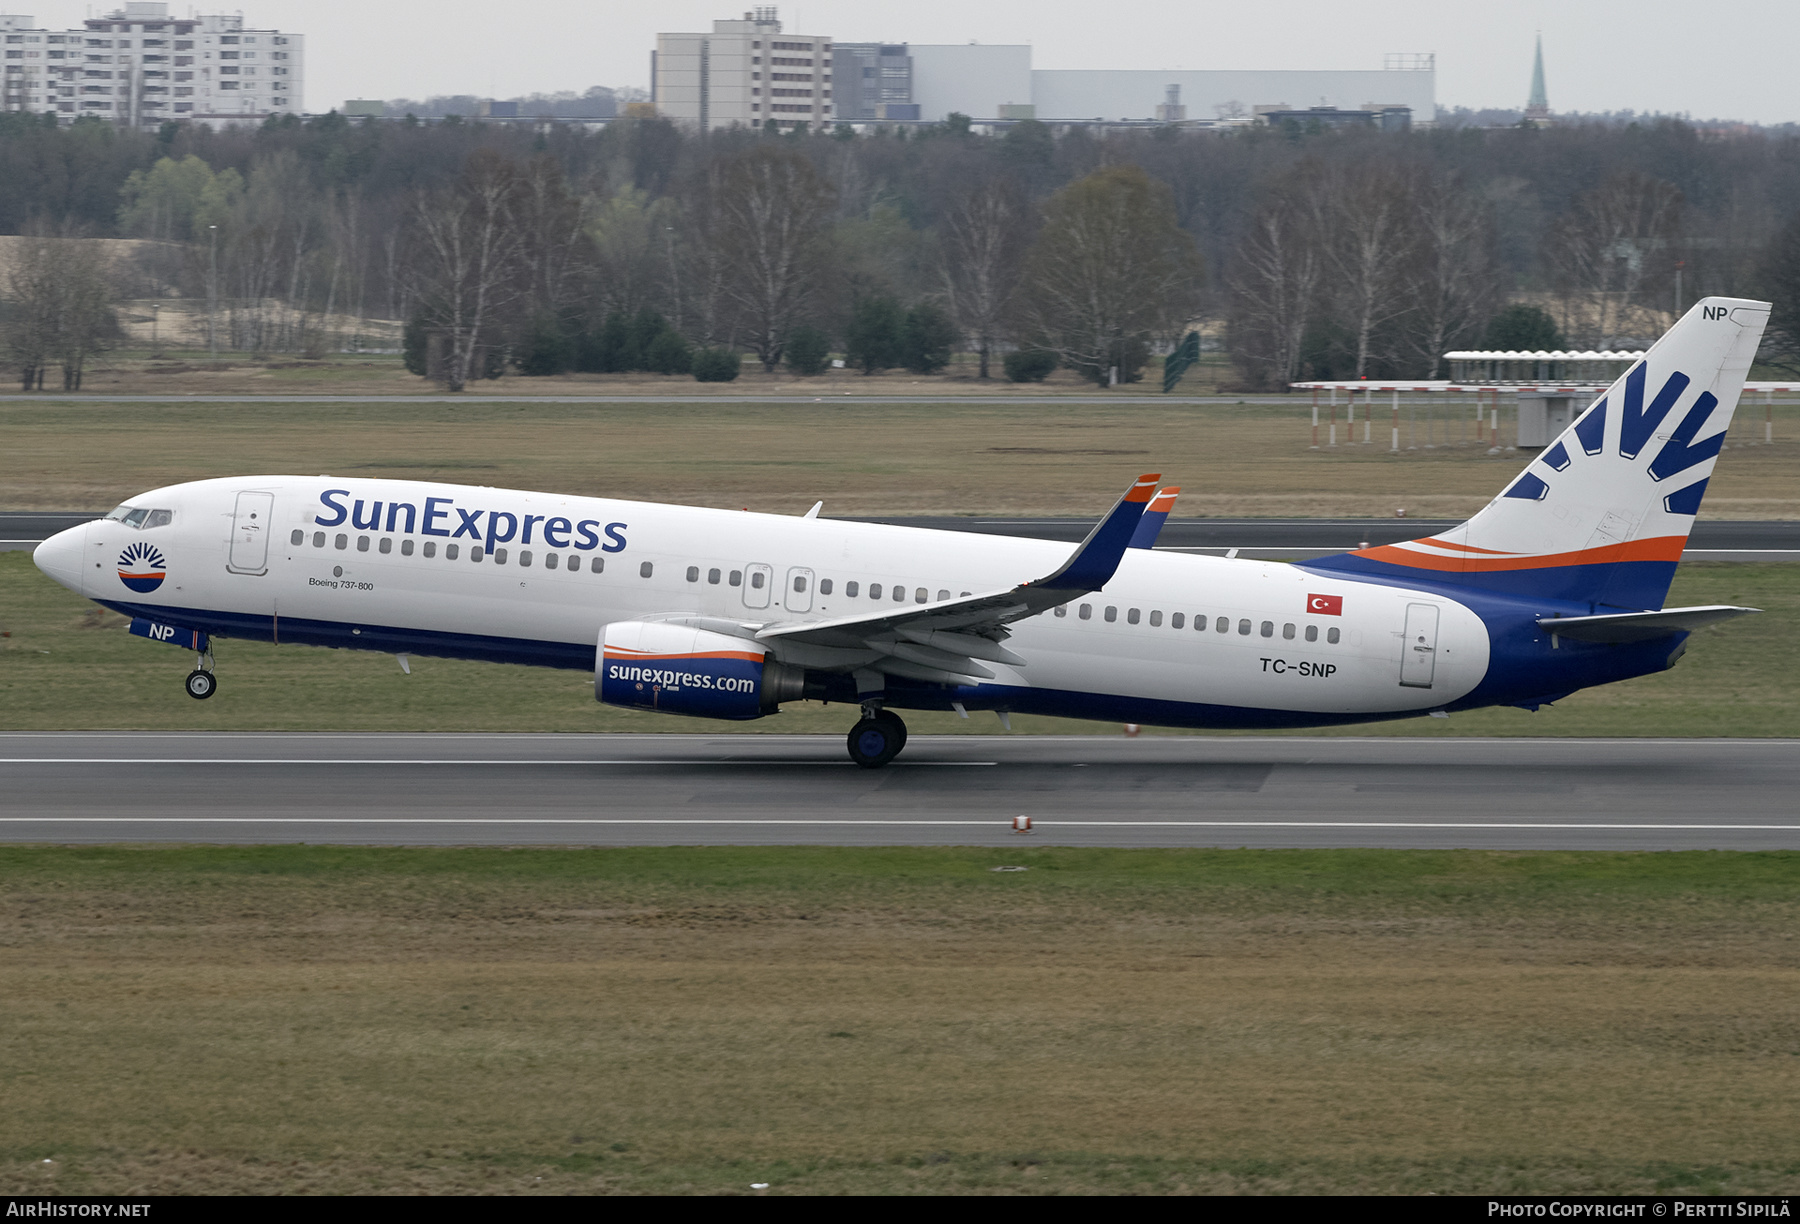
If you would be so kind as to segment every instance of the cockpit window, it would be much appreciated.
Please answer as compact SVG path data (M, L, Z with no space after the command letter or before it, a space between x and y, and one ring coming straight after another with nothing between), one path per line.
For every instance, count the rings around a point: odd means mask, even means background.
M107 521L117 521L136 529L149 529L168 525L172 522L173 511L165 509L134 508L128 505L121 505L105 517Z

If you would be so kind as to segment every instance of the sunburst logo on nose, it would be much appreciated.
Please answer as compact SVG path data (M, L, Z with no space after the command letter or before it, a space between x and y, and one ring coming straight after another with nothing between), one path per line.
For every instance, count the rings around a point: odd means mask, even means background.
M166 562L161 553L151 545L139 541L125 548L118 558L118 571L120 579L129 590L139 593L149 593L159 588L166 578Z

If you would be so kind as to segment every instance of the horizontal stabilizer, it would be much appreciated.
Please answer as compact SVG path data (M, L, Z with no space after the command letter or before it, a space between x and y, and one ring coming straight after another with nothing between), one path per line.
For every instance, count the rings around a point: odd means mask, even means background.
M1606 643L1626 643L1659 638L1760 611L1754 608L1724 605L1711 605L1653 611L1571 617L1548 617L1539 619L1536 624L1553 635L1583 641Z

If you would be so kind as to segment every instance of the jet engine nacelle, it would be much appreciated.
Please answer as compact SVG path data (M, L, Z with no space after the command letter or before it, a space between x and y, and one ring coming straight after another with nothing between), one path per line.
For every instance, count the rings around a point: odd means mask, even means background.
M751 640L677 624L633 621L608 624L601 633L596 663L596 700L623 707L729 720L749 720L777 711L780 703L802 697L803 671L767 657L765 646Z

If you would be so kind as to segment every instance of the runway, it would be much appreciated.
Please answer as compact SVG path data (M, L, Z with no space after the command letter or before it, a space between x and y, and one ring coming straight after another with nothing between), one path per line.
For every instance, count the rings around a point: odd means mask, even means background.
M1800 848L1800 742L1792 740L1663 740L917 736L895 764L876 772L851 767L837 736L0 733L0 841L50 843L132 842L587 845L756 844L1353 847L1638 850L1695 849L1767 850ZM1016 815L1032 817L1032 834L1011 831Z
M1238 556L1282 560L1299 560L1338 553L1368 544L1388 544L1434 534L1458 526L1460 519L1263 519L1174 517L1167 521L1156 544L1159 550L1222 555L1235 549ZM1766 561L1800 561L1800 521L1701 520L1694 525L1683 560ZM1080 518L987 518L968 516L876 518L849 520L944 530L976 532L1078 543L1092 528L1095 520ZM30 549L49 535L106 513L0 513L0 551Z

